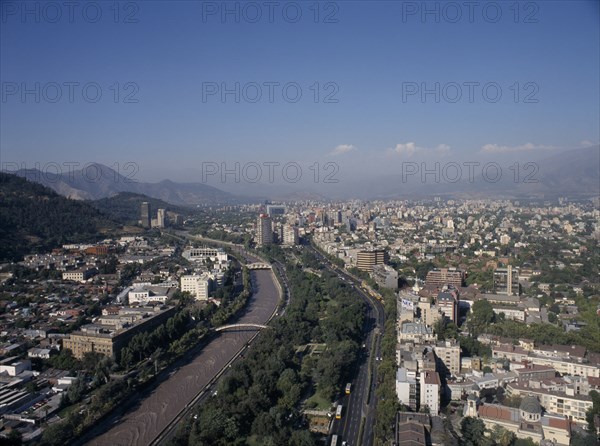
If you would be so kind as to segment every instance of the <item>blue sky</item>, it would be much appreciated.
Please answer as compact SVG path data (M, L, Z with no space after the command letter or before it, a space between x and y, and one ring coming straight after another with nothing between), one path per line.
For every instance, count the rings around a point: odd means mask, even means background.
M76 3L71 24L68 9L38 2L2 2L0 74L2 83L0 135L0 162L32 163L97 161L109 165L137 162L137 179L154 181L164 178L195 181L202 162L337 162L346 174L392 172L400 160L435 159L462 160L541 158L556 151L599 144L600 10L598 1L475 2L472 19L463 3L427 2L427 8L440 11L437 23L435 14L422 15L423 2L279 2L270 21L267 3L171 1L119 2L117 21L112 1ZM213 87L234 89L240 84L240 102L235 102L234 94L202 96ZM288 83L288 99L300 88L303 96L295 103L286 101L281 87ZM441 90L437 103L435 94L420 95L422 87L435 91L436 82ZM221 15L223 8L240 9L240 15ZM41 93L21 95L23 87L35 91L37 82ZM251 23L258 5L262 16L256 23ZM269 82L273 86L274 98L269 102ZM262 97L252 103L259 85ZM472 102L466 82L474 86ZM26 7L40 12L23 15ZM103 96L93 103L98 87ZM502 15L494 22L497 4ZM493 102L498 87L503 95ZM303 16L292 24L298 10ZM123 23L127 16L137 23ZM56 101L58 83L62 95ZM456 101L457 87L463 95ZM72 101L67 83L72 83ZM103 14L92 24L98 11ZM88 85L84 99L82 87Z

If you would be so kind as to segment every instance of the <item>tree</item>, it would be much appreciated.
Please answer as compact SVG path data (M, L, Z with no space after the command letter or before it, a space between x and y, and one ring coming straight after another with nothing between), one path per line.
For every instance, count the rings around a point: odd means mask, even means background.
M79 364L77 360L73 355L70 349L62 349L58 355L51 356L49 360L50 364L55 368L63 370L75 370L79 368Z
M494 322L495 320L495 315L491 304L485 298L477 301L473 304L472 311L467 320L467 324L471 336L476 336L482 332L484 327Z
M427 273L435 268L435 265L430 261L426 261L428 262L418 264L415 268L415 273L417 277L421 280L425 280Z
M582 434L574 432L570 444L572 446L598 446L600 443L597 438L595 434L591 433L587 434Z
M499 425L496 425L493 430L492 435L496 444L496 446L511 446L514 442L517 436L512 432Z
M76 380L69 386L65 394L69 403L73 404L81 400L81 399L87 390L87 387L82 376L78 376Z
M73 434L70 430L66 428L66 422L62 422L50 424L44 431L42 435L41 445L59 445L68 444Z
M516 439L514 443L514 446L538 446L538 443L537 443L530 438L529 437L526 439ZM573 445L573 443L570 444Z
M485 438L485 425L481 419L472 417L464 417L461 422L461 431L462 437L461 446L486 446L491 443Z
M9 434L5 437L1 437L0 438L2 438L2 444L6 445L7 446L21 446L22 444L22 437L21 433L17 430L15 429L11 429Z
M591 432L595 432L598 426L595 426L595 422L594 420L595 416L600 415L600 394L597 390L593 390L588 394L592 399L593 404L591 408L590 407L586 413L586 420L588 423L588 430Z
M100 360L105 356L100 353L91 351L92 352L86 352L83 357L81 363L82 361L82 367L89 373L94 372Z
M306 430L300 431L293 431L289 442L290 446L315 446L316 444L315 440L310 432Z
M458 328L455 323L451 322L445 318L440 318L434 325L434 333L436 333L438 340L453 339L457 339L459 335Z

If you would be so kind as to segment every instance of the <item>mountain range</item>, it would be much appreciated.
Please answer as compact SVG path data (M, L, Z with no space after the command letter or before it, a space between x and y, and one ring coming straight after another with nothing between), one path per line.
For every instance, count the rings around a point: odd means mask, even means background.
M540 159L528 165L521 163L518 171L511 167L515 165L512 161L502 165L503 171L501 177L496 181L485 180L478 170L474 181L469 181L467 170L463 167L462 175L457 182L435 181L430 175L424 182L419 174L404 178L400 174L384 175L372 178L353 178L351 182L346 181L319 189L315 186L297 186L296 190L293 184L252 184L236 185L235 194L203 183L180 183L165 179L156 183L132 181L103 164L92 164L69 175L44 174L37 170L20 170L14 173L30 180L46 185L60 194L70 198L82 200L96 200L114 196L122 192L140 194L180 206L194 206L212 204L236 204L254 202L267 199L285 201L341 199L394 199L417 198L437 195L455 198L543 198L548 199L561 196L584 198L600 195L600 146L586 148L566 151ZM496 173L491 169L488 176L493 177Z
M596 197L600 195L600 146L565 151L533 162L507 161L495 163L501 168L501 172L490 167L484 179L483 168L486 163L482 162L474 169L473 180L470 182L468 168L463 164L458 162L462 169L462 174L457 182L445 181L442 173L438 182L431 173L423 178L420 171L414 175L388 175L362 182L360 186L361 193L358 198L369 199L419 198L437 196L452 198L501 198L506 199L515 198L537 198L550 199L563 196L574 198ZM445 176L450 177L455 176L455 171L449 167ZM441 170L444 165L444 160L440 160ZM432 163L427 163L428 169L432 169Z
M84 200L97 200L114 196L122 192L127 192L144 195L176 205L185 206L221 203L234 203L240 201L231 194L205 184L197 183L176 183L168 179L155 183L140 182L126 177L106 166L98 163L93 163L88 165L83 169L61 174L42 172L36 169L25 169L19 170L14 173L31 181L40 183L71 199Z

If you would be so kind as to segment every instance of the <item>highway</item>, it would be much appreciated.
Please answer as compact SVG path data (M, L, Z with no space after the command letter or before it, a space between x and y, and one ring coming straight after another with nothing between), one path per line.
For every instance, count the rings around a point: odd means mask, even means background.
M237 357L246 347L256 333L255 329L239 329L219 333L191 359L173 371L148 394L141 397L137 404L123 414L119 414L110 418L95 429L98 435L87 444L100 446L141 445L157 444L157 440L162 440L182 418L186 416L190 409L202 399L206 389ZM281 289L271 270L257 270L250 272L253 285L253 293L243 315L238 319L239 323L265 324L276 314L280 301ZM259 259L244 253L251 262Z
M368 308L366 315L364 328L366 336L364 342L365 348L362 356L359 361L352 383L352 389L350 395L343 395L339 401L344 408L341 420L334 420L330 434L337 434L340 438L338 445L343 441L347 442L348 446L372 446L374 438L374 430L376 399L375 394L377 378L377 358L381 357L381 341L385 323L385 315L383 305L380 301L370 296L361 289L360 285L361 281L346 272L332 263L311 245L307 247L321 260L322 265L353 286L356 292L365 302ZM369 364L372 364L372 372L369 377ZM361 425L364 417L364 427L361 434Z

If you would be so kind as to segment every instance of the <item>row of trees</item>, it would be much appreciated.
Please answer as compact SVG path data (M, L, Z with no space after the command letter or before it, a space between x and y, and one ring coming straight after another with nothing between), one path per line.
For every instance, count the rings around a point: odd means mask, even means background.
M181 337L188 330L189 314L189 310L183 309L168 319L165 324L162 324L151 332L141 332L132 337L127 346L122 349L120 355L120 363L123 369L128 369L132 366L151 356L159 349L165 349L173 342Z
M396 372L397 368L396 363L396 347L397 343L396 324L397 311L396 296L391 290L382 288L378 291L383 297L384 301L385 321L385 327L381 344L382 352L382 360L378 367L378 385L376 393L377 399L377 414L375 428L375 445L383 445L390 444L394 437L395 425L394 427L396 413L401 407L396 397L395 384Z

